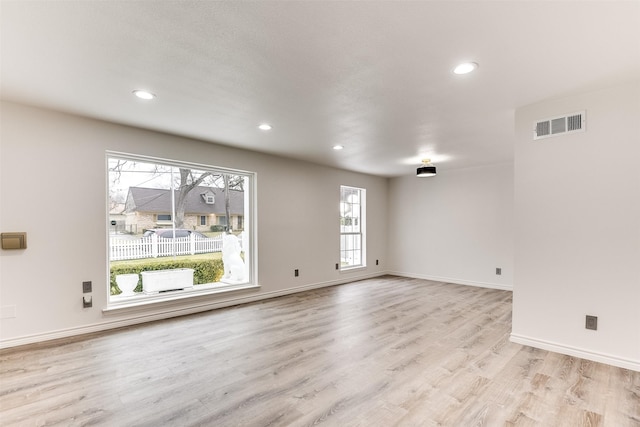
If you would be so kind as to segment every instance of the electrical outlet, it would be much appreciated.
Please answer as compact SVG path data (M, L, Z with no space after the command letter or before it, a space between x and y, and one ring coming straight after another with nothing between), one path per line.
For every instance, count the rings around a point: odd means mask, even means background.
M299 275L299 271L300 270L296 269L294 271L294 277L298 277Z
M501 268L496 268L496 275L501 275Z
M597 316L587 315L586 314L585 328L591 330L597 330Z
M380 260L376 259L376 265L379 265L379 261Z
M83 293L88 293L92 292L92 282L90 281L84 281L83 283L82 281Z
M83 308L88 308L92 307L92 296L90 295L88 296L83 296Z
M339 265L337 262L335 265L335 269L338 270L339 270Z

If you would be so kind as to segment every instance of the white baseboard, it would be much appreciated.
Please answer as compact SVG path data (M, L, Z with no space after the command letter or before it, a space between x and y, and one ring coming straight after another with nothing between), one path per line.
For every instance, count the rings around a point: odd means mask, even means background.
M599 353L588 350L530 337L512 333L510 336L510 341L516 343L532 347L589 360L606 364L622 368L640 372L640 361L636 360L626 359L607 354Z
M422 279L427 280L433 281L450 283L471 286L495 289L511 291L513 290L512 286L503 284L483 282L473 281L462 279L433 276L413 273L399 272L395 271L391 271L387 274L410 278Z
M152 305L136 308L129 312L126 319L105 320L99 323L64 329L14 338L0 340L0 349L14 347L98 332L159 320L186 315L273 298L320 288L329 287L352 282L382 276L388 272L377 272L349 277L330 281L314 283L287 289L257 294L234 296L223 300L211 301L198 301L185 306L184 301L178 301L174 303L162 304L161 308Z

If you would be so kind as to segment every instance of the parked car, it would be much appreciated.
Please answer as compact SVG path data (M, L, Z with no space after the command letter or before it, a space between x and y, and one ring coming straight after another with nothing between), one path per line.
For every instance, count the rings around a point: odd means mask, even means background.
M154 234L160 237L169 239L174 238L174 230L170 228L160 228L158 229L148 229L143 233L143 237L149 237ZM178 238L188 237L192 235L199 238L207 238L209 237L199 232L187 229L175 229L175 237Z

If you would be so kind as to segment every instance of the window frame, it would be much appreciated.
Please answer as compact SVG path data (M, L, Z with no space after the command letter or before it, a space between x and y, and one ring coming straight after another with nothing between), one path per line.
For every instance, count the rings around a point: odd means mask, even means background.
M243 217L245 217L248 234L247 242L248 254L248 281L240 284L225 284L218 282L211 284L196 285L193 289L178 290L164 293L147 295L142 294L120 300L112 296L110 290L110 231L109 211L105 209L107 219L106 236L106 296L107 306L102 310L106 314L123 310L130 310L158 303L180 302L186 299L247 289L255 289L260 287L258 279L257 228L257 173L255 172L191 162L106 150L105 155L105 172L106 178L105 198L109 207L109 192L110 188L109 169L109 159L118 159L136 162L150 163L177 168L188 168L200 171L210 171L223 174L240 175L246 178L246 182Z
M363 269L367 267L366 248L366 189L358 187L344 185L340 185L339 212L339 271L350 271L358 269ZM360 262L355 264L343 264L345 257L343 256L347 251L359 253ZM345 238L352 238L359 237L359 248L347 249L343 248L343 242L346 242ZM351 203L344 201L344 191L358 191L358 203ZM347 210L347 204L351 209L356 204L359 209L358 214L354 216L345 216L343 212ZM347 221L351 230L345 230ZM357 227L357 231L353 231L353 227Z

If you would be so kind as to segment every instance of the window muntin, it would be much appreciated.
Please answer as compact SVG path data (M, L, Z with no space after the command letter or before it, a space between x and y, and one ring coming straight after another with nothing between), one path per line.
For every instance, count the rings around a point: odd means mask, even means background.
M254 262L255 257L250 249L254 246L254 237L250 226L255 215L252 191L256 174L217 167L120 153L107 152L107 164L109 208L122 205L125 227L109 227L109 242L108 261L110 273L109 288L109 306L114 308L143 300L163 300L185 297L185 293L199 294L224 291L257 286ZM192 257L198 261L204 257L221 260L223 235L226 231L237 238L245 273L240 280L224 282L222 264L219 260L214 280L204 281L194 276L193 286L179 290L171 290L159 295L142 292L143 275L140 270L138 285L133 294L122 295L114 279L116 270L122 273L122 268L113 268L119 263L129 260L150 264L167 260L170 268L173 263ZM228 215L231 222L234 216L246 219L243 230L233 230L226 226ZM214 230L205 228L210 218L224 218L225 228ZM185 202L183 190L187 185L192 189L185 193L189 196ZM180 213L180 198L184 207ZM125 239L128 246L120 246ZM203 193L212 197L202 197Z
M366 190L360 188L345 186L340 186L340 266L341 270L359 267L363 267L366 265L365 254L365 229L364 225L365 215L365 198Z

